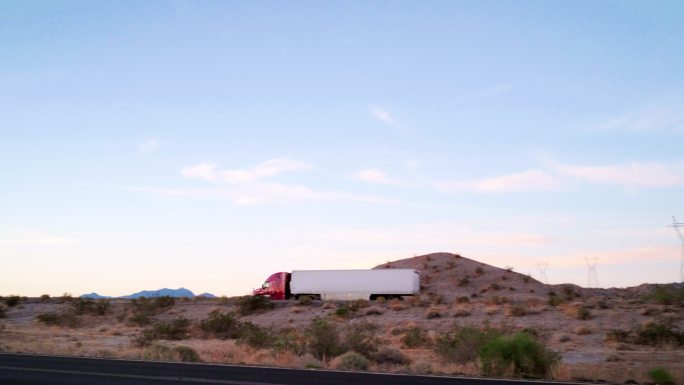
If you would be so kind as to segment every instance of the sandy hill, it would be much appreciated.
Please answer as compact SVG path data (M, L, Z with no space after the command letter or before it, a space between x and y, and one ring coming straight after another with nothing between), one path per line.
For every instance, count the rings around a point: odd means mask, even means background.
M421 293L431 297L442 296L447 303L462 297L477 298L505 297L512 300L522 300L532 298L547 298L551 289L544 284L528 276L515 272L511 269L503 269L469 259L456 254L446 253L433 253L390 262L375 267L375 269L392 268L407 268L416 269L421 272Z

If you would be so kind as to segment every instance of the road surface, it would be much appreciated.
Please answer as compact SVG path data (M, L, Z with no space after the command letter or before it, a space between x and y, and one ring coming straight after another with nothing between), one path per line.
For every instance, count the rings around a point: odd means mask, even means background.
M136 361L10 354L0 353L0 385L152 385L169 384L173 385L190 384L259 385L435 385L503 385L546 384L545 382L455 377L423 376L346 372L318 370L304 370L243 366ZM561 384L556 381L549 384Z

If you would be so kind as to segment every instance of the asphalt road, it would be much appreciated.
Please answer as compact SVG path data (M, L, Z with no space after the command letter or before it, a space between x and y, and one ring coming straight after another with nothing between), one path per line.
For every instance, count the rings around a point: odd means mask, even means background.
M440 385L444 384L459 385L502 385L545 384L544 382L453 377L397 375L389 374L357 373L316 370L299 370L242 366L134 361L64 357L8 354L0 353L0 385L148 385L173 384L282 385ZM561 384L556 381L550 384Z

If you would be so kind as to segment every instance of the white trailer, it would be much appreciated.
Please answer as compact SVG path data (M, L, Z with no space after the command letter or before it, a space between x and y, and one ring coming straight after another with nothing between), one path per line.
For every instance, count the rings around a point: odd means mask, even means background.
M300 270L291 272L290 288L292 297L297 297L305 295L326 300L374 299L381 296L386 298L408 296L413 295L420 290L420 272L413 269L373 269L371 270Z

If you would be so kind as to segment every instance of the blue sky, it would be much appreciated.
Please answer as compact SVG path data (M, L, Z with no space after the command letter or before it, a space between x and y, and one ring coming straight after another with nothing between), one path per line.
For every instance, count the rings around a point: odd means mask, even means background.
M184 2L4 1L0 6L0 192L0 293L29 295L96 292L117 296L143 289L184 286L198 292L234 295L246 293L273 272L315 268L368 268L387 261L435 251L459 252L469 258L539 277L538 263L548 263L548 280L586 285L586 257L597 257L600 286L623 286L679 280L680 243L669 225L672 214L684 218L684 27L682 2L614 1L576 2L523 1L319 2Z

